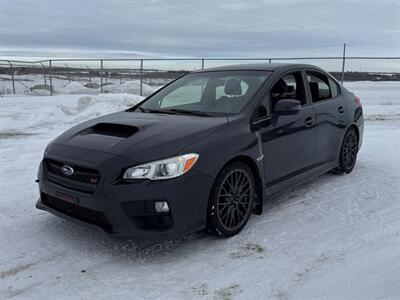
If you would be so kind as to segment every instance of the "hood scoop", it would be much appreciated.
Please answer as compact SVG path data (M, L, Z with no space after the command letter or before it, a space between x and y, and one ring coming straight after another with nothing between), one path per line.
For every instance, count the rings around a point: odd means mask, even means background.
M66 145L75 146L88 149L96 150L107 151L119 143L128 138L140 130L136 127L122 124L108 123L98 123L98 124L83 130L72 136L67 140L62 143Z
M99 123L95 125L80 132L80 135L99 135L112 137L119 138L127 138L131 136L136 133L139 129L137 127L128 125L112 123Z

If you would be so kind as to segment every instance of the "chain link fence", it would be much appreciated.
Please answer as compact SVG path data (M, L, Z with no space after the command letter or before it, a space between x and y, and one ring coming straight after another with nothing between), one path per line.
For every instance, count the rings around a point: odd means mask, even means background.
M150 94L157 88L164 85L174 79L195 70L225 65L247 63L300 63L311 64L321 67L329 72L345 85L353 82L368 81L375 82L375 85L392 85L400 95L400 57L343 57L303 57L231 59L135 59L57 59L38 61L22 61L0 60L0 95L21 94L26 94L39 96L59 94L88 94L111 93L130 93L146 96Z

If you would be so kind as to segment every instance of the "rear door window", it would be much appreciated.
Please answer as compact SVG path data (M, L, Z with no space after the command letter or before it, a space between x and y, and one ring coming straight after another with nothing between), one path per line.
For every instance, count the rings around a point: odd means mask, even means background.
M329 81L327 76L319 72L311 71L306 71L307 82L308 82L313 102L317 102L332 98L332 92L331 90Z

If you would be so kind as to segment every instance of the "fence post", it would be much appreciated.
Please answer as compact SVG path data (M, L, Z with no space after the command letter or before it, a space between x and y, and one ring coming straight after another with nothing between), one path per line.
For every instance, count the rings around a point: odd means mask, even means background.
M67 76L69 83L71 83L71 78L70 80L71 72L69 67L66 63L65 66L67 67L68 71Z
M204 59L201 59L202 67L203 70L204 68Z
M53 90L52 77L52 60L49 60L49 73L50 89L50 96L54 95L53 94Z
M12 64L9 60L8 62L10 66L12 81L13 90L13 94L16 94L15 87L14 73L14 69Z
M88 72L88 79L89 83L91 83L91 79L90 68L86 65L84 66L87 68Z
M143 59L141 59L140 62L140 96L144 95L143 94Z
M101 88L100 86L101 90L101 93L103 93L103 60L101 59L100 61L101 65L100 76L101 84L100 82Z
M346 52L346 43L344 43L343 48L342 66L341 82L342 86L343 85L344 79L345 66Z
M44 65L42 64L44 63L39 63L41 64L43 69L43 73L44 85L46 86L47 85L46 78L46 69Z

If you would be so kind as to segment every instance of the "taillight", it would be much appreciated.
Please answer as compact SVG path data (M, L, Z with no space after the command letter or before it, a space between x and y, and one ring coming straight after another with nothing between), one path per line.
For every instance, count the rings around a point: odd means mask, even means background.
M357 96L356 95L354 99L357 106L361 106L361 101L359 97Z

